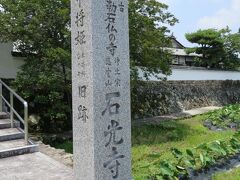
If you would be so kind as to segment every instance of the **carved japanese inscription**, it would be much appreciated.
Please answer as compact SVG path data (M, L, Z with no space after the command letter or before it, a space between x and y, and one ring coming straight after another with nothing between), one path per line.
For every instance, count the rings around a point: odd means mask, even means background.
M93 180L131 180L131 128L130 105L130 81L129 58L128 16L128 0L71 0L71 7L72 55L73 119L74 160L74 173L75 179L80 180L84 179Z

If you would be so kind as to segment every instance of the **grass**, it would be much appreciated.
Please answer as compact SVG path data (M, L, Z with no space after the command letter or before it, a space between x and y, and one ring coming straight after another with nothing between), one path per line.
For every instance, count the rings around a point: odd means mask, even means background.
M66 141L63 143L55 145L55 148L59 149L63 149L68 153L74 154L73 153L73 142L71 141Z
M170 150L174 147L180 150L184 150L187 148L192 148L204 142L210 142L219 139L225 139L230 137L235 133L231 130L218 132L210 131L202 125L202 121L206 119L208 115L202 115L191 118L177 121L164 122L157 126L147 126L133 129L132 138L133 145L132 150L132 166L133 174L136 180L140 180L146 179L146 176L156 171L157 171L156 166L157 163L164 159L170 161L174 160ZM150 165L150 168L146 168L146 167Z
M236 168L231 171L227 172L223 172L215 174L212 178L214 180L240 180L240 168Z
M132 132L132 167L133 175L135 180L143 180L148 178L146 177L152 173L157 171L157 164L162 160L166 160L171 161L174 159L170 151L173 147L177 148L180 150L184 150L187 148L192 148L204 142L209 142L220 139L225 139L230 137L235 133L231 130L218 132L210 131L202 125L202 121L206 119L208 115L202 115L191 118L175 121L169 121L163 122L155 126L151 125L140 127L133 127ZM72 142L65 142L65 143L57 145L56 148L65 149L67 152L72 153Z

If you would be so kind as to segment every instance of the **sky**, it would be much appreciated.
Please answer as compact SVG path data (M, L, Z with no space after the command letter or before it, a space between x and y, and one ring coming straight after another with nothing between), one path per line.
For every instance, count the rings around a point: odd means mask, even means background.
M199 29L215 28L218 29L225 28L227 25L234 33L237 32L240 27L240 0L158 0L159 2L163 2L169 6L169 12L175 15L175 17L179 19L179 23L177 23L174 27L170 27L170 29L174 34L178 41L182 43L185 46L190 47L195 45L188 42L185 38L185 33L195 32Z

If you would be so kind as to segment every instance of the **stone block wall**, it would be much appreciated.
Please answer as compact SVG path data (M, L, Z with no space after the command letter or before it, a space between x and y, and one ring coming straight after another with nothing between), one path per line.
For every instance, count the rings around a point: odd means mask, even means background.
M234 81L228 80L226 81L169 81L163 82L161 81L139 82L137 87L136 94L137 94L133 101L133 116L136 120L136 118L150 117L163 115L181 112L182 110L186 110L203 107L210 106L221 106L229 104L240 103L240 81Z

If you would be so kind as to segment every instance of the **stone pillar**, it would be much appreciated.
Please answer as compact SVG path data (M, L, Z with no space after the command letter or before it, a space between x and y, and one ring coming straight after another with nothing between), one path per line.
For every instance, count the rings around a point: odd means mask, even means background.
M130 154L131 148L131 128L130 105L130 81L129 58L128 11L128 0L71 0L72 36L72 71L73 103L73 127L74 149L74 172L76 180L109 180L113 179L126 180L131 180L131 158Z
M2 91L2 87L1 78L0 80L0 112L4 111L3 110L3 103L2 94L3 96Z

